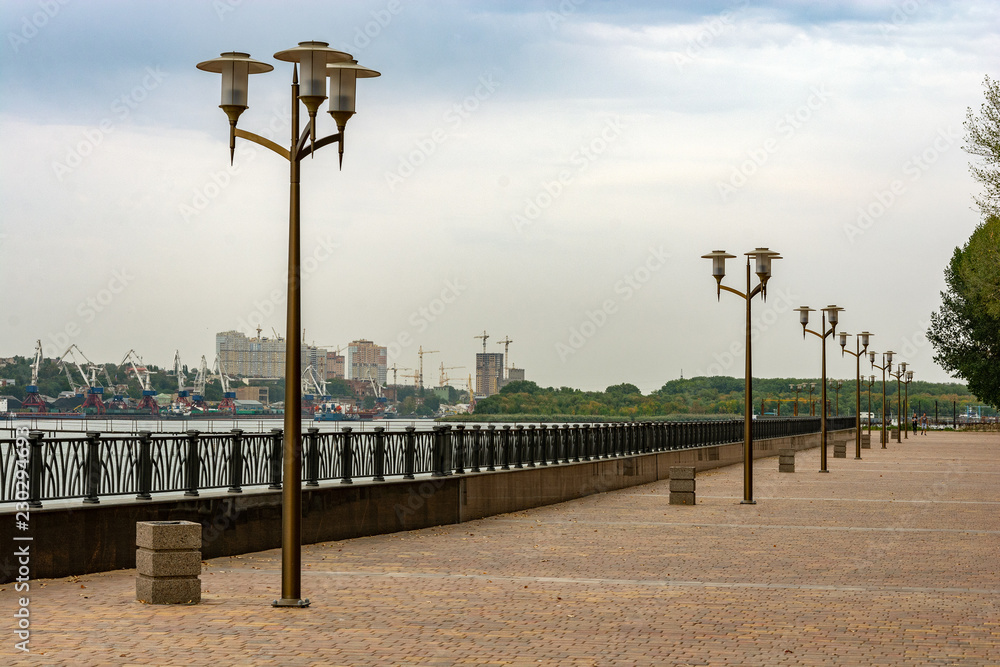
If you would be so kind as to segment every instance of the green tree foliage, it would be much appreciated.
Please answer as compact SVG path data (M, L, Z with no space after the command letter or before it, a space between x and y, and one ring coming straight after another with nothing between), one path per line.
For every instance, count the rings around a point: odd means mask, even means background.
M744 379L718 376L674 380L666 383L660 389L644 397L637 389L622 391L622 385L610 387L604 392L587 392L570 388L542 388L532 383L519 393L509 389L476 402L475 415L570 416L578 415L639 419L661 416L700 418L707 415L723 417L742 415L744 404ZM930 383L915 381L909 385L910 409L933 416L936 405L941 416L950 418L953 406L960 414L979 400L962 385ZM818 379L766 378L753 380L754 412L759 414L762 400L765 413L791 417L795 412L796 392L790 386L813 383L817 384L811 397L818 415L821 403L821 387ZM843 380L839 395L830 389L828 397L832 414L854 415L856 403L855 381ZM898 411L897 386L894 381L886 384L887 409L894 414ZM882 412L882 383L877 381L872 388L872 411ZM799 416L810 415L810 397L808 391L799 391L798 396ZM862 382L861 412L869 412L867 384Z
M934 360L944 368L967 381L970 391L994 407L1000 406L1000 217L993 216L975 230L964 248L956 248L945 275L948 290L941 293L942 307L932 315L928 336L936 351Z
M1000 215L1000 82L987 76L984 78L985 100L981 106L979 116L975 115L972 109L968 108L964 125L966 132L964 150L972 155L977 156L980 160L970 163L970 171L975 179L983 185L985 190L982 195L973 197L985 218Z
M538 385L534 381L520 380L515 380L508 383L500 389L500 393L511 394L525 393L530 394L534 394L538 393L539 389Z

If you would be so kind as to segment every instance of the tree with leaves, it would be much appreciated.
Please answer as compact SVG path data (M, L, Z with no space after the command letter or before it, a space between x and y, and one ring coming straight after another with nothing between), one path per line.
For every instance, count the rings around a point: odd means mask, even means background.
M985 192L973 198L981 211L984 219L1000 215L1000 81L991 78L987 75L984 80L985 100L981 106L979 115L974 114L972 108L968 108L964 125L966 132L964 150L971 155L977 156L980 160L971 162L969 168L974 178L984 186Z
M975 230L964 248L956 248L945 275L948 290L941 293L942 307L932 315L928 336L936 351L934 360L946 370L966 380L970 391L985 402L995 407L1000 407L1000 217L992 216Z

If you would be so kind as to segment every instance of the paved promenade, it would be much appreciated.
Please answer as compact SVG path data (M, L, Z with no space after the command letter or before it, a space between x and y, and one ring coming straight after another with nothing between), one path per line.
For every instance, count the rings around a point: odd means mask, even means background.
M4 618L0 664L33 665L524 665L1000 665L1000 435L933 433L863 452L863 460L829 457L830 474L819 474L819 449L797 453L795 474L779 473L777 457L756 462L756 506L742 505L742 466L734 466L697 475L697 506L669 506L667 481L539 509L438 528L303 547L303 594L314 602L309 609L274 609L268 605L280 592L280 556L278 550L206 561L202 570L203 603L195 606L150 606L134 601L134 569L31 583L31 655L15 652L12 616L19 596L10 584L0 586L0 609Z

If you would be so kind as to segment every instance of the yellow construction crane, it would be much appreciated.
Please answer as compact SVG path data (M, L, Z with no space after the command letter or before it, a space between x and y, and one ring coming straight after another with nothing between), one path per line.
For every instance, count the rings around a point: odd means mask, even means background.
M394 363L393 366L388 368L387 370L393 372L393 385L397 385L397 376L398 370L413 370L408 367L397 367L397 364ZM404 375L404 378L410 376Z
M473 336L474 338L483 340L483 353L486 354L486 340L490 337L487 333L485 329L482 335Z
M419 362L419 386L422 390L423 386L423 356L426 354L439 353L439 351L431 351L433 350L426 351L422 349L421 345L418 350Z
M461 368L465 368L464 366L450 367L444 367L443 362L440 365L440 370L441 374L439 383L439 387L445 387L450 380L445 374L446 370L449 370Z
M505 336L505 340L497 341L498 346L500 344L504 345L504 369L505 379L509 379L509 370L510 366L509 361L509 344L515 341L509 339L509 336Z
M413 385L416 389L417 383L420 377L419 373L416 372L411 374L401 374L401 377L406 378L413 378Z

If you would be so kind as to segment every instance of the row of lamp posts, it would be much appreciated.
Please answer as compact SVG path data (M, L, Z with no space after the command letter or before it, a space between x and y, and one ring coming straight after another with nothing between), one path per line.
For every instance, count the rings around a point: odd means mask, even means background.
M301 597L301 383L301 367L300 162L328 144L338 143L339 163L342 168L346 123L355 112L356 79L378 77L379 73L359 65L350 54L330 48L327 42L308 41L273 55L277 60L293 63L291 89L291 137L287 148L258 134L237 128L239 118L247 108L249 75L272 71L274 66L253 59L245 52L227 52L197 65L200 70L222 74L221 108L229 120L229 149L232 164L237 137L256 143L290 161L289 229L286 328L286 349L282 513L282 597L271 604L277 607L307 607L310 601ZM702 257L712 259L719 299L723 289L744 299L746 317L744 447L744 504L754 504L753 489L751 306L753 298L759 295L765 301L772 260L782 257L765 247L746 253L746 291L742 291L721 284L725 274L725 261L736 256L717 250ZM823 361L821 427L821 472L826 472L826 337L834 335L841 307L829 306L823 309L821 333L807 329L810 307L798 308L804 333L811 333L822 339ZM883 407L885 403L885 372L897 379L897 394L903 376L908 383L913 376L903 362L894 374L891 367L892 352L883 353L883 366L875 365L875 352L868 352L872 366L883 370ZM329 112L339 131L316 140L316 119L319 108L329 98ZM856 407L860 407L860 361L863 351L851 352L858 360ZM309 123L300 133L299 104L305 106ZM754 260L759 284L751 290L751 256ZM858 410L857 455L860 459L860 414ZM858 335L866 352L870 333ZM840 345L844 350L847 334L840 333ZM883 424L882 447L886 443ZM811 396L815 383L808 387Z
M759 295L766 301L766 284L771 275L771 260L781 259L778 253L765 248L758 248L746 254L746 292L721 284L726 274L725 261L737 257L721 250L716 250L701 257L713 261L712 274L717 282L717 298L721 298L721 291L728 291L744 299L746 318L744 428L744 497L740 504L754 504L753 493L753 444L752 440L751 305L753 297ZM900 407L900 433L904 427L907 402L899 396L901 384L912 381L913 371L907 370L905 361L899 364L896 372L892 372L892 351L882 353L883 366L875 365L877 353L868 349L872 333L865 331L856 335L856 351L847 350L847 337L853 334L839 332L839 343L843 354L849 354L856 358L856 420L855 437L856 460L861 460L861 420L860 403L862 376L860 364L866 353L873 368L883 369L883 413L881 435L882 448L886 447L887 439L885 421L885 373L896 378L898 399ZM828 473L827 460L827 414L826 339L838 335L836 329L842 308L834 304L823 308L820 331L809 329L809 313L816 311L806 305L796 309L799 313L805 339L807 332L821 339L822 360L821 373L821 473ZM804 383L788 387L796 392L795 414L798 408L798 392L807 389L812 407L812 392L817 383ZM755 258L755 270L760 283L751 291L750 257ZM839 391L843 383L839 381L831 381L829 387L835 391L839 414ZM876 378L872 375L869 382L869 434L871 429L871 386Z

